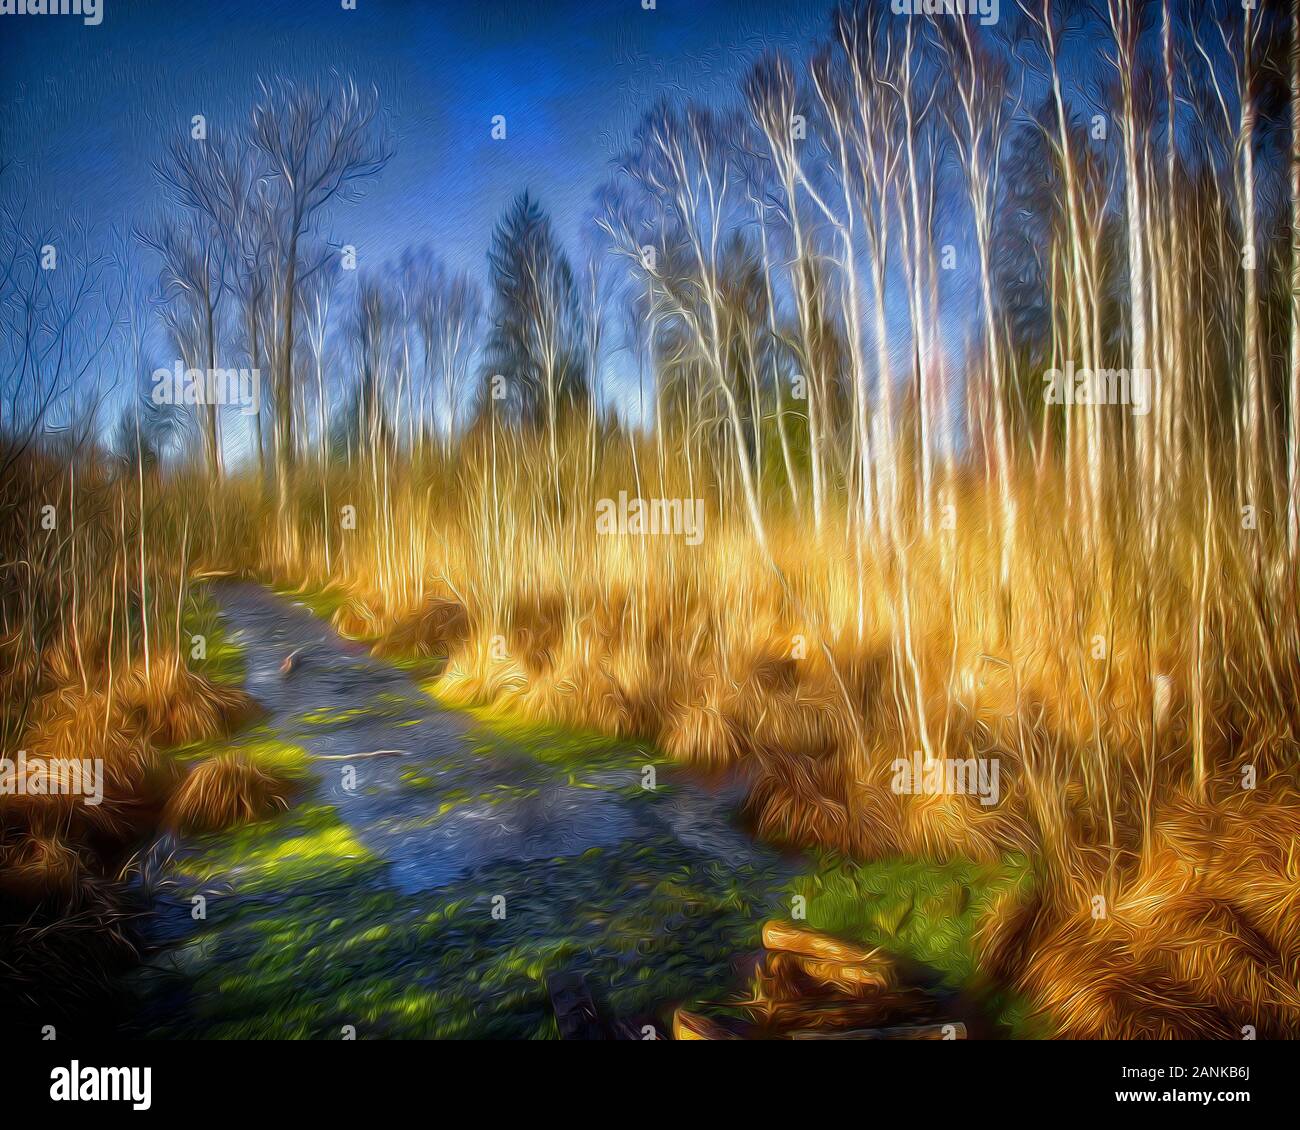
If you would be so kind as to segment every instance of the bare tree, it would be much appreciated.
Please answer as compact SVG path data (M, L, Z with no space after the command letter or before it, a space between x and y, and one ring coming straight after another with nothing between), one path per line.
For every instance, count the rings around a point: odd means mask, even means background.
M766 550L767 538L755 471L733 375L724 359L720 250L724 231L735 218L737 178L726 137L740 128L735 121L720 121L707 112L689 107L683 114L664 104L643 118L631 150L621 161L624 176L654 204L650 212L663 218L664 226L658 246L647 243L637 230L644 228L616 195L597 221L612 239L615 249L641 271L657 297L683 326L708 376L711 388L723 399L747 512L757 543Z
M281 507L285 508L293 458L293 364L302 244L325 208L361 180L382 170L390 155L386 132L379 117L377 92L362 93L350 80L331 88L304 86L285 80L262 85L260 97L252 112L252 141L264 158L274 191L271 200L274 232L274 284L278 329L278 353L272 385L275 404L276 461Z
M799 146L806 135L806 121L800 126L793 69L785 58L772 54L760 59L745 78L745 93L750 112L765 141L783 196L784 213L792 242L791 269L799 328L800 356L804 371L810 452L812 509L815 530L821 532L824 514L826 405L831 378L827 370L828 356L816 346L820 327L819 309L823 298L816 291L818 276L815 253L801 217L800 190L811 192L824 213L834 222L840 223L812 190L799 157Z
M402 271L412 279L412 315L421 343L426 388L432 388L435 380L442 393L443 412L442 427L444 452L449 453L453 443L478 331L483 315L482 295L477 283L465 272L452 270L426 248L406 255Z
M216 344L219 333L219 309L225 290L225 247L214 227L198 216L192 214L177 222L163 222L151 230L141 229L138 237L162 259L161 287L164 302L162 313L185 369L201 372L205 378L195 404L206 464L213 481L219 481L224 475L220 406L218 399L211 395L211 378L216 366Z
M956 103L947 114L965 174L974 226L985 354L994 412L995 466L1002 516L1001 578L1004 590L1008 587L1016 532L1017 513L1006 389L1004 385L1003 330L995 309L993 272L991 259L993 222L998 196L1003 147L1008 117L1014 111L1009 103L1005 64L993 57L972 39L967 21L956 21L955 33L943 37Z

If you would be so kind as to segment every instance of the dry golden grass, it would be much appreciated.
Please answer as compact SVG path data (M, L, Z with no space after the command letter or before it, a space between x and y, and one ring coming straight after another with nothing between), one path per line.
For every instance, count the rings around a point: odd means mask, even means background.
M76 795L15 795L0 797L0 826L51 832L58 830L85 831L125 844L146 830L177 780L174 768L158 754L166 748L223 735L254 714L255 704L241 689L216 685L169 657L159 657L146 676L143 666L134 666L117 679L111 689L95 687L87 691L74 683L39 699L24 745L30 757L51 760L100 760L103 764L104 798L100 805L87 805Z
M289 789L288 783L236 753L225 753L205 761L191 770L169 801L164 814L164 825L182 832L210 833L263 819L287 808Z
M155 747L160 748L187 744L229 732L257 713L256 703L241 689L214 684L173 657L167 657L166 661L154 664L148 676L140 665L134 666L120 685L121 708L126 719L134 723Z
M52 835L25 835L11 838L0 850L0 897L11 899L25 906L35 906L49 900L63 907L75 905L79 900L87 874L80 855L65 839Z

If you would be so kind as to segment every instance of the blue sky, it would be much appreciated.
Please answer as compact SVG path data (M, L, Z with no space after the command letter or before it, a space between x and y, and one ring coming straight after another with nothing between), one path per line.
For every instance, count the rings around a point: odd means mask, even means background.
M153 167L167 140L188 134L195 113L215 125L245 123L260 78L328 79L332 72L377 88L394 145L394 157L380 175L364 183L361 200L335 206L320 233L336 245L353 244L362 270L378 268L420 243L485 282L487 247L494 225L514 196L528 188L550 213L576 268L586 260L595 233L589 217L593 195L645 109L664 94L686 93L707 103L732 104L742 72L764 47L800 49L827 32L827 2L754 5L751 0L658 0L653 11L634 0L361 0L349 11L337 0L103 0L102 23L90 27L74 16L13 16L0 18L0 154L12 164L6 176L33 217L63 238L74 223L85 223L93 243L151 220L163 206ZM625 384L632 378L630 358L615 351L607 359L604 380ZM499 113L507 118L507 140L492 140L491 119ZM172 356L155 327L156 348Z
M43 214L128 226L152 213L158 195L152 169L163 139L188 129L193 114L243 123L260 76L324 77L332 70L378 88L396 145L393 161L366 189L363 203L337 209L329 228L337 241L356 245L363 266L376 264L421 241L481 274L491 227L514 195L529 187L553 214L570 254L582 258L582 222L593 192L639 115L662 93L686 89L698 97L731 101L744 64L765 44L794 44L826 29L826 5L756 5L739 0L658 0L656 10L644 11L639 0L475 0L357 0L357 10L344 10L338 0L103 0L103 22L90 28L70 17L8 17L0 30L0 99L5 109L3 143ZM488 131L493 114L507 117L508 140L493 142Z

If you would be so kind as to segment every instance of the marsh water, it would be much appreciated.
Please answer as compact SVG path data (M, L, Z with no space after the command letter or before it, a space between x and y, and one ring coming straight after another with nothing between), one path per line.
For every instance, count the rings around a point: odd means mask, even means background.
M722 996L737 983L736 962L757 947L762 920L788 911L795 865L743 833L734 820L737 788L704 782L641 746L445 708L426 691L417 673L376 658L291 599L247 583L216 588L227 637L243 656L246 688L267 711L259 723L218 745L297 779L288 812L225 834L158 839L140 868L147 961L131 978L138 1035L181 1037L546 1037L557 1031L546 984L552 973L583 973L606 1016L661 1028L672 1002ZM178 754L196 760L213 752L210 747Z

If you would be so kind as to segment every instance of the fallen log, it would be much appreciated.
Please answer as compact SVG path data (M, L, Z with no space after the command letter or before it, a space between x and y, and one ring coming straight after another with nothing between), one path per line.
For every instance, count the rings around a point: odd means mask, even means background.
M869 997L894 987L895 979L892 969L886 964L852 964L826 961L788 952L768 952L764 961L754 970L749 982L752 987L752 1005L765 1009L781 1004L822 1000L829 998L839 1000Z
M762 927L762 942L768 950L791 953L818 960L842 964L863 965L887 965L889 960L881 955L878 949L869 950L822 933L777 920L769 920Z
M871 992L890 987L893 982L891 972L886 965L868 965L824 960L795 955L797 967L808 979L820 987L853 996Z
M940 1023L867 1029L845 1030L796 1030L787 1034L790 1039L803 1040L967 1040L967 1028L962 1021Z

